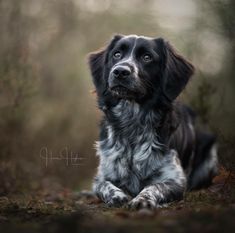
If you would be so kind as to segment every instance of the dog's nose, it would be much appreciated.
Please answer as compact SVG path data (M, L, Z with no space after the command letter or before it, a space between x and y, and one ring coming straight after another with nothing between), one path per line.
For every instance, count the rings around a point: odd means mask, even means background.
M131 69L127 66L119 66L115 68L112 72L114 77L117 78L128 78L126 77L130 76L131 72Z

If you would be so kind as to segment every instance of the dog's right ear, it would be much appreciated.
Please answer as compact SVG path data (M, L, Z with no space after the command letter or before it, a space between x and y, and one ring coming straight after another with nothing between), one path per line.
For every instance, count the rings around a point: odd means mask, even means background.
M103 76L104 63L105 59L106 48L102 48L102 49L96 52L90 53L88 57L88 62L90 69L94 85L95 85L97 93L104 89L105 85L104 79Z
M90 68L93 81L94 84L98 95L100 95L104 93L105 90L106 92L107 86L107 81L105 77L105 66L107 63L108 53L114 46L116 42L122 38L122 35L115 35L107 46L95 52L90 53L88 56L88 63Z

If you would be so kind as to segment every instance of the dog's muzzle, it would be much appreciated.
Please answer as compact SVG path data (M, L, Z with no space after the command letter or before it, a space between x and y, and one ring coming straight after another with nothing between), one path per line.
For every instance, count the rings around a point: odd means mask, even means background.
M109 76L108 85L109 83L109 88L112 92L115 95L122 98L131 98L135 97L138 93L141 94L140 87L140 83L138 79L137 74L133 66L127 63L124 63L120 64L116 64L111 70Z
M115 67L112 71L112 76L113 74L114 78L119 79L124 79L128 78L131 74L131 70L130 67L122 65Z
M125 65L120 65L116 66L111 70L109 80L109 86L111 90L117 86L121 86L126 87L130 81L130 80L132 73L131 68Z

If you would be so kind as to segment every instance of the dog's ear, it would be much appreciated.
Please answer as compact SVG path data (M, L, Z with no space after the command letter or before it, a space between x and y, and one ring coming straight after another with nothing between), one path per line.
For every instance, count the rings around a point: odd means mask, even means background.
M163 78L162 83L163 84L162 89L166 97L171 101L172 101L179 95L186 85L193 74L194 72L194 66L182 56L178 54L171 44L160 37L158 40L158 44L160 44L161 49L164 55L164 61L162 73Z
M95 86L97 92L98 92L102 91L105 87L105 83L103 77L103 73L105 57L106 49L107 48L103 48L98 51L91 53L88 56L88 62L90 69L92 77L93 82Z
M106 90L107 86L107 81L104 76L105 74L105 65L107 62L108 53L113 47L118 40L122 38L122 36L120 35L115 35L111 40L109 44L103 48L95 52L90 53L88 56L88 63L90 68L93 81L94 85L95 85L96 89L98 95L103 93Z

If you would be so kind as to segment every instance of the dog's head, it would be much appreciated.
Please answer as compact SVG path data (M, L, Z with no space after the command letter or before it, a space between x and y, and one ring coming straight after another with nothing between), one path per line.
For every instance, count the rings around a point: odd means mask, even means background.
M194 70L193 65L175 51L175 49L167 42L161 38L154 39L141 36L129 35L131 36L115 35L108 46L95 53L91 53L89 56L89 63L93 79L98 95L101 96L105 93L109 92L114 98L125 99L131 99L137 101L149 99L161 95L166 97L169 101L173 101L180 93L183 90Z

